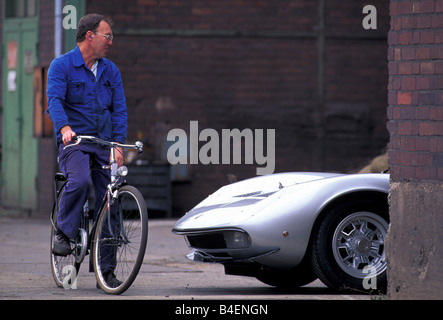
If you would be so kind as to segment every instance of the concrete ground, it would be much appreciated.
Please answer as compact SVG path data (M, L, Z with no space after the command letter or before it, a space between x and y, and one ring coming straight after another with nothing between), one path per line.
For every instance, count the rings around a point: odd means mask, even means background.
M264 284L254 278L226 275L222 265L216 264L196 263L186 260L185 255L189 250L182 237L171 233L175 220L151 220L149 226L149 236L147 250L142 268L132 287L120 296L108 296L96 287L95 274L87 272L88 257L86 257L80 270L76 289L61 289L56 286L51 273L49 260L50 220L26 218L2 218L0 220L0 300L35 300L114 300L140 299L155 300L268 300L369 300L375 298L364 294L344 294L330 290L317 280L307 286L289 291L282 291Z

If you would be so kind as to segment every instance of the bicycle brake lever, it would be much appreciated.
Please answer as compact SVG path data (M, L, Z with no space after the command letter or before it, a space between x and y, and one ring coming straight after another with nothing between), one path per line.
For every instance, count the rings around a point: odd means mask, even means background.
M74 143L66 145L63 149L64 150L69 147L75 146L79 144L81 142L82 138L77 136L73 136L72 138L71 136L71 141L75 141Z

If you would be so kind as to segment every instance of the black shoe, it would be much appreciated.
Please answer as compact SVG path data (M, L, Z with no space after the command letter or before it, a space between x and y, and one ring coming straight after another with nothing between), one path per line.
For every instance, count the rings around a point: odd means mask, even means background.
M120 286L123 282L117 279L115 273L114 275L113 271L109 271L104 273L103 272L103 276L104 280L108 286L112 288L116 288ZM97 288L101 288L100 287L97 281Z
M72 253L72 249L71 247L69 238L61 232L57 232L54 237L53 249L52 250L53 254L61 256L66 256Z

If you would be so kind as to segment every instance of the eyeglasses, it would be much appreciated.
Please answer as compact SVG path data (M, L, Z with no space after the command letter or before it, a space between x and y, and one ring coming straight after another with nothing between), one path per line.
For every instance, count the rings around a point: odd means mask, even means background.
M108 40L106 41L112 41L114 37L112 34L104 34L96 32L93 33L96 34L103 36Z

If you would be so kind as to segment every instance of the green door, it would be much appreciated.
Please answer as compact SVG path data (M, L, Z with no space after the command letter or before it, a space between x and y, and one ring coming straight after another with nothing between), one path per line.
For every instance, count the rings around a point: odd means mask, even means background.
M2 89L3 108L2 125L2 175L1 180L2 188L2 206L7 209L19 212L27 212L37 208L37 183L38 161L38 146L37 139L33 136L34 114L34 97L33 82L34 68L37 64L38 22L37 16L16 17L12 15L4 17L3 32L3 40L4 54L3 58L2 75L3 82ZM7 13L9 8L5 8Z

